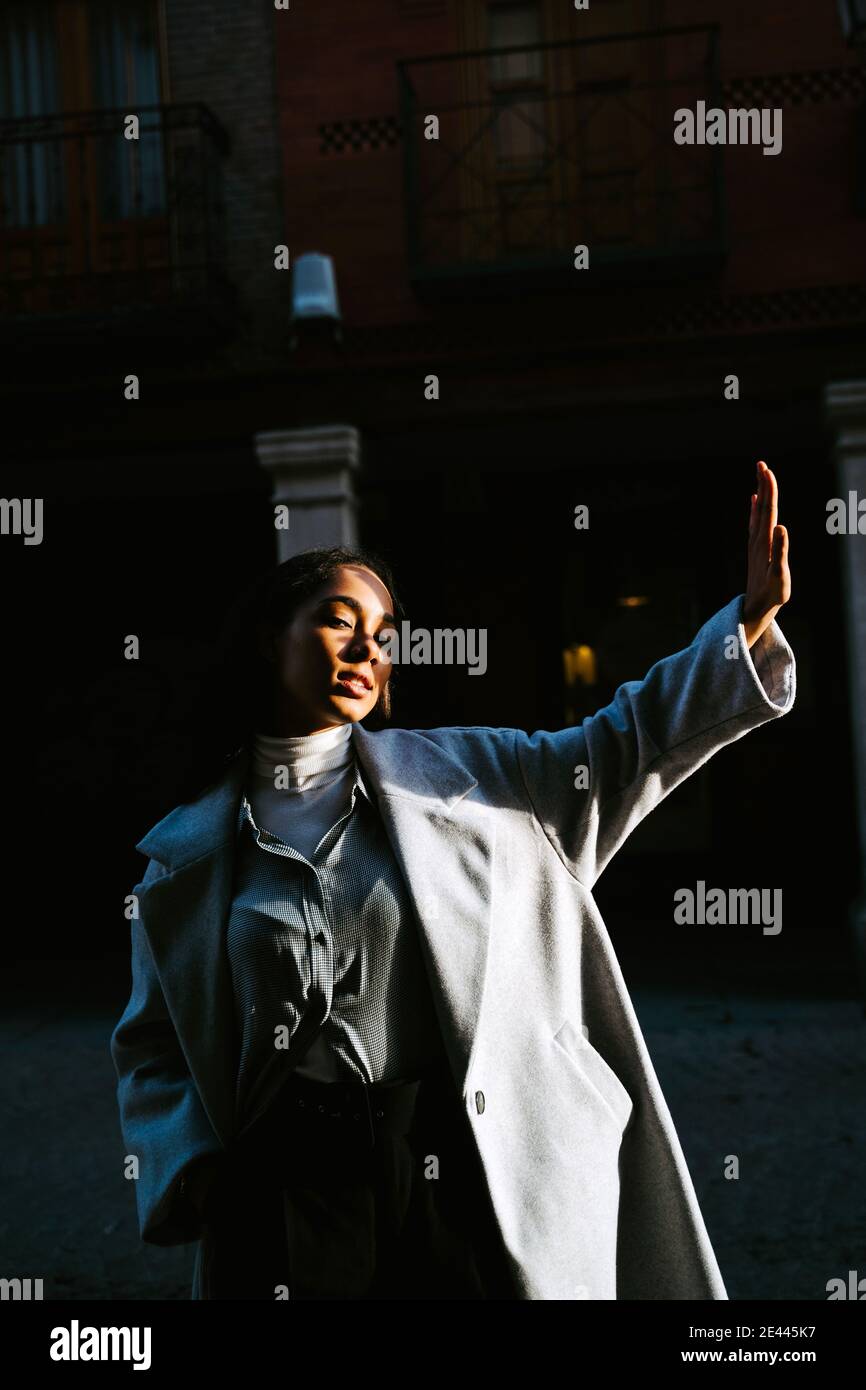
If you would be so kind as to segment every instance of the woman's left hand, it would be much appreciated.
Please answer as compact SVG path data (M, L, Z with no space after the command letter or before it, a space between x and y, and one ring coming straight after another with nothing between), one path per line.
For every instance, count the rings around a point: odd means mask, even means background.
M758 491L752 495L749 526L747 583L743 609L743 623L749 649L774 619L781 606L790 600L791 580L788 562L788 534L784 525L777 525L778 487L774 475L763 461L757 463Z

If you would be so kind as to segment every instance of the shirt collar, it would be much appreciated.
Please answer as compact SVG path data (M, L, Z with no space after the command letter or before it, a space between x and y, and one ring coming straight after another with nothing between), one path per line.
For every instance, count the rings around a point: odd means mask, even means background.
M356 755L354 762L354 777L351 794L351 802L353 811L357 802L359 792L372 808L374 802L361 770L360 762ZM250 829L254 829L251 807L246 793L242 792L237 823L237 833L240 834L244 826L248 824Z
M359 760L356 755L355 762L355 779L352 792L352 800L354 806L357 792L360 791L368 803L373 806L373 799L363 777Z

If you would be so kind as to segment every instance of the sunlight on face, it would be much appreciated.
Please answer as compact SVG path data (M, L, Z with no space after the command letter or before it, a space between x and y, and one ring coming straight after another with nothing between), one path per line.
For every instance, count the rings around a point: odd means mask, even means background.
M371 570L359 565L342 565L297 611L293 618L274 639L277 732L289 736L322 731L333 726L362 719L374 708L393 668L379 645L395 622L392 598L386 586Z

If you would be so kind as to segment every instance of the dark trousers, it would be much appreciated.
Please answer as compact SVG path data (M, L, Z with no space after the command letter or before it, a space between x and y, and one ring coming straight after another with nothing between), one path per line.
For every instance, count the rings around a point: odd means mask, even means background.
M225 1167L209 1199L202 1257L203 1298L316 1300L323 1299L482 1299L519 1297L494 1216L475 1147L450 1072L434 1068L414 1082L365 1086L361 1083L316 1083L291 1073L277 1097L227 1153Z

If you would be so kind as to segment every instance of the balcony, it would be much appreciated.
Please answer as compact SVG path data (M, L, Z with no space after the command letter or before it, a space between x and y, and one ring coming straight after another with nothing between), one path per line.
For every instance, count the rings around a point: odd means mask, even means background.
M0 121L0 337L18 347L81 342L94 348L104 328L112 334L189 345L231 328L234 297L226 273L225 225L221 175L229 138L211 113L201 104L140 107L139 139L126 139L124 132L129 110L98 110Z
M703 25L519 47L481 50L404 61L397 65L404 135L406 235L410 278L420 298L431 300L474 293L513 294L525 289L582 289L593 283L646 282L712 273L720 268L726 253L722 147L705 145L677 146L673 140L674 111L703 99L708 107L721 105L717 25ZM590 249L590 271L575 271L573 247L585 243ZM425 138L425 123L432 114L439 119L438 139Z

